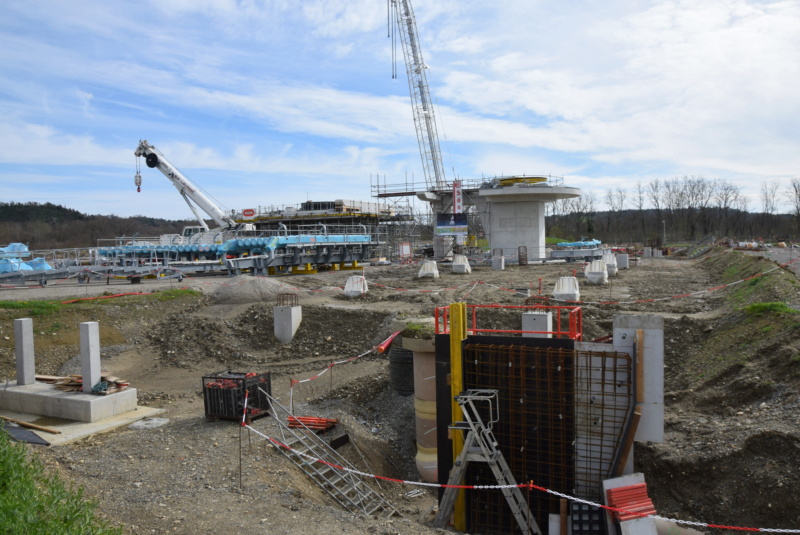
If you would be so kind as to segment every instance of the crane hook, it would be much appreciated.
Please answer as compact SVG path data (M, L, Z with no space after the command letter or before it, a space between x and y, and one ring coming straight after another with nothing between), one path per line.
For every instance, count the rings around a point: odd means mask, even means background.
M137 172L134 177L134 181L136 186L137 186L137 192L141 192L141 184L142 180L141 175L137 170Z

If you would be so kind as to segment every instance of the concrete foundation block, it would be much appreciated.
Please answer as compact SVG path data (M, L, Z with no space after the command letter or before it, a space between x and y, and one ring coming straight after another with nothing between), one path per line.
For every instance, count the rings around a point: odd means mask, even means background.
M276 306L274 309L274 333L277 339L282 343L287 343L291 342L302 321L302 306Z
M603 257L603 261L605 262L608 275L610 277L616 276L618 269L616 255L612 253L604 253Z
M608 281L608 274L605 262L602 260L594 260L585 267L584 274L587 283L595 285L605 285Z
M580 293L578 281L576 277L559 277L556 282L553 293L554 299L562 301L580 301Z
M417 278L428 278L426 277L435 278L439 278L439 273L437 263L434 261L424 261L421 266Z
M0 410L31 414L82 422L95 422L109 418L125 412L135 410L137 406L137 389L129 388L121 392L101 396L72 392L64 392L56 389L54 385L45 383L37 383L26 385L18 385L13 381L8 387L0 390Z
M630 265L629 258L629 254L617 254L616 256L618 269L629 269Z
M471 267L467 258L465 255L454 255L452 263L452 272L459 274L467 274L472 272Z
M505 258L501 256L499 257L493 257L492 260L492 270L495 271L504 271L505 269Z
M344 294L346 297L353 298L360 297L368 292L368 282L364 276L358 276L354 275L349 277L346 282L344 289Z

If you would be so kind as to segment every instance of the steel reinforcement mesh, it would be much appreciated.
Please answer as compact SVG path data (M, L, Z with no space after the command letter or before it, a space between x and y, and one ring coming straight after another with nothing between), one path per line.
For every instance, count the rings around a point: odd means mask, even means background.
M630 359L627 354L580 352L569 349L504 345L468 344L463 348L464 389L486 388L498 390L499 418L493 429L500 448L518 483L532 481L543 487L589 499L599 499L602 480L607 477L615 458L617 445L632 397ZM472 490L468 493L467 519L469 531L479 533L516 533L520 531L501 492L488 490ZM549 514L560 512L560 499L547 493L527 493L530 508L540 527L546 531ZM467 484L482 485L497 484L488 465L473 462L466 473Z

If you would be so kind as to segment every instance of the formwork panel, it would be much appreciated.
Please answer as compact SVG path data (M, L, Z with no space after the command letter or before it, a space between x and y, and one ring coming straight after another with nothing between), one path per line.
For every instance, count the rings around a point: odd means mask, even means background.
M497 389L500 421L492 428L498 443L518 483L533 481L538 485L562 492L569 492L573 489L574 473L573 368L574 352L568 349L474 344L467 344L464 349L464 388L486 388ZM518 528L501 493L496 491L470 492L468 500L468 523L470 531L485 533L518 533ZM547 525L548 513L560 510L560 505L557 497L537 492L529 498L529 506L539 525ZM475 464L467 472L468 484L483 485L497 484L489 466Z
M480 336L469 338L463 345L463 389L498 389L499 421L492 430L518 484L531 481L539 486L587 499L599 499L602 495L601 482L610 475L618 458L622 432L628 424L633 402L631 359L627 353L575 351L569 343L554 340ZM469 490L467 496L467 530L487 534L520 533L502 493L495 490ZM560 512L560 498L545 493L522 491L527 495L530 508L540 527L548 526L548 514ZM488 465L475 463L467 470L465 485L495 485L496 481ZM453 462L448 448L440 448L440 473L446 476ZM444 365L444 355L438 355L446 345L437 341L437 360L440 367ZM439 428L446 427L449 422L438 421Z

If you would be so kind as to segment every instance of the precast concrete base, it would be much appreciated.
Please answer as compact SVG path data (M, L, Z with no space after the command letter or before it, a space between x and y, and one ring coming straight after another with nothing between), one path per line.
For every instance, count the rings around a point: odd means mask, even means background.
M7 387L0 389L0 410L31 414L81 422L95 422L137 409L137 389L129 388L123 391L103 396L73 392L66 392L56 389L55 385L41 382L25 385L18 385L14 382L9 382Z

